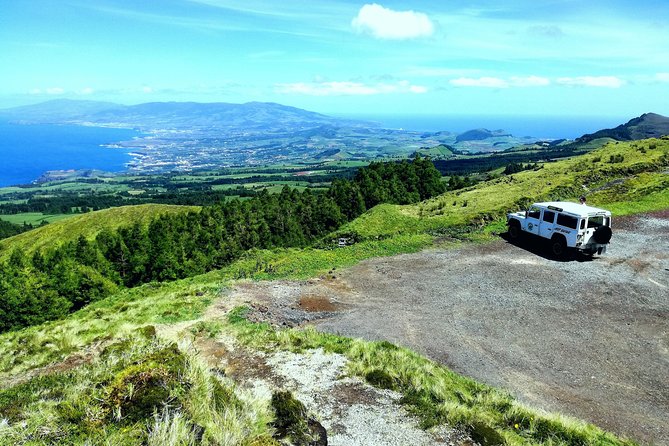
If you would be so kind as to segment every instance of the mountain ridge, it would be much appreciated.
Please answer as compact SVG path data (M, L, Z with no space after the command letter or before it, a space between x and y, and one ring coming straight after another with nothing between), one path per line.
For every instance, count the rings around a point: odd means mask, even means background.
M132 105L126 105L109 102L57 99L37 104L0 110L0 116L23 123L48 123L116 125L126 127L154 128L159 127L181 129L219 127L223 128L258 129L286 128L296 130L326 125L357 127L361 126L374 127L373 123L333 117L319 113L271 102L249 102L240 104L220 102L150 102Z
M669 135L669 118L656 113L648 112L630 120L626 123L610 129L603 129L590 134L586 134L576 139L576 142L582 143L586 143L598 138L611 138L620 141L630 141L651 138L657 138L665 135Z
M130 105L101 101L62 99L55 99L36 104L0 109L0 118L9 119L21 123L44 124L107 125L127 127L153 128L162 127L179 129L196 128L214 128L263 131L268 130L298 131L327 126L335 127L378 128L382 125L376 122L336 117L274 102L253 101L242 103L179 101L156 101ZM598 130L575 139L576 143L586 143L596 139L609 137L621 141L635 140L661 136L669 134L669 118L649 111L614 128ZM481 141L489 138L514 136L502 129L492 131L484 128L474 128L457 134L455 142L466 142ZM444 131L428 133L433 136L440 136Z

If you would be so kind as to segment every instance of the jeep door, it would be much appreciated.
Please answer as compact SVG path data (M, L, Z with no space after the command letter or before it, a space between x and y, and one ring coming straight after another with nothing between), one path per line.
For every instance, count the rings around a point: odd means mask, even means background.
M527 212L525 222L525 231L533 234L538 235L539 233L541 213L542 209L535 206L531 206Z
M551 239L553 235L554 225L556 213L553 211L544 208L542 215L541 221L539 229L539 235L544 238Z

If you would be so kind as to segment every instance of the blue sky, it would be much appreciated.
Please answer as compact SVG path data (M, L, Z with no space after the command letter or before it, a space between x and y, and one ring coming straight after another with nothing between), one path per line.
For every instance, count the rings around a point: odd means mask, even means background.
M669 115L669 1L643 0L383 1L375 3L361 1L169 0L0 0L0 108L62 98L105 100L129 104L154 101L248 102L272 101L326 113L391 114L581 115L633 117L648 111Z

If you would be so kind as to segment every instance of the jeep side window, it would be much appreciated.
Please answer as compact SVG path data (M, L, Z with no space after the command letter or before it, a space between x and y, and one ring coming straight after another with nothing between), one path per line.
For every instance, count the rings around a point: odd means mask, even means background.
M555 219L555 212L547 210L544 210L542 220L549 223L553 223Z
M567 215L560 213L558 213L557 218L557 224L568 228L575 229L577 228L578 220L578 219L572 216Z
M539 219L540 217L540 212L541 212L540 208L534 207L530 207L527 216L528 217Z

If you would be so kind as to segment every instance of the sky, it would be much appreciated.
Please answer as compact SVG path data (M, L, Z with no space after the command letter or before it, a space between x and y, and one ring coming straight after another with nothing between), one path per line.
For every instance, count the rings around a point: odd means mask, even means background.
M130 104L159 101L242 102L256 101L275 102L325 113L372 115L386 114L615 116L632 117L648 111L669 115L669 2L665 0L488 0L382 1L376 3L360 1L286 0L0 0L0 109L61 98L99 100Z

